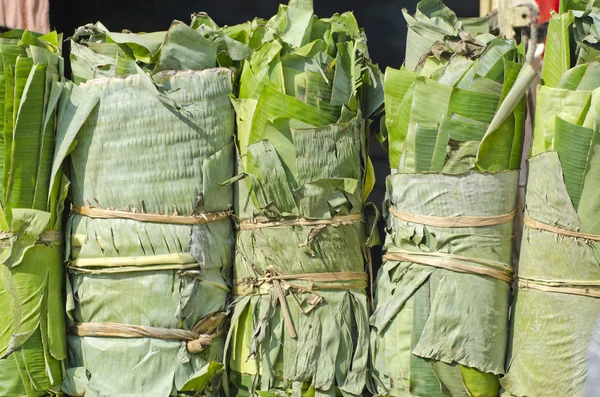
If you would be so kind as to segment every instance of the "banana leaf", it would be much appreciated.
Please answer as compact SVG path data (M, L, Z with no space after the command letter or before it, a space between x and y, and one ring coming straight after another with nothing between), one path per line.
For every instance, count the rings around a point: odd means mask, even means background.
M548 48L555 56L544 61L544 84L537 89L537 104L526 196L526 217L565 230L596 235L600 234L600 223L597 215L600 208L600 164L598 155L600 140L600 85L597 79L599 63L597 56L590 56L595 50L598 34L590 22L600 15L594 3L581 5L576 2L564 2L562 13L554 15L550 27L564 35L564 40L548 42ZM587 365L587 351L597 319L600 315L600 301L590 296L569 294L565 287L571 286L596 292L600 278L600 242L561 235L531 227L525 224L518 275L521 287L516 290L512 311L513 315L507 362L509 371L501 381L506 396L555 396L560 395L583 396ZM529 287L522 280L555 287L551 292ZM571 21L570 29L564 28L564 20ZM566 65L563 69L556 68L557 64Z
M227 211L232 205L232 187L218 185L234 175L234 110L229 97L233 89L233 71L217 67L218 45L190 26L175 21L167 32L142 34L105 32L100 24L79 28L75 44L74 80L80 84L67 86L64 93L69 99L59 126L58 157L54 165L68 164L72 179L71 198L74 205L141 213L180 216ZM229 299L233 253L233 232L229 218L195 225L147 222L125 218L107 219L88 217L73 212L68 220L67 235L68 270L67 287L67 318L69 327L84 323L115 323L167 329L194 330L203 323L222 318ZM188 351L185 340L168 340L157 337L125 338L73 334L68 335L69 367L62 391L71 396L142 396L219 395L223 349L220 322L215 320L212 343L199 352ZM118 63L100 66L103 57L110 57Z
M570 0L572 1L561 1L561 12L552 14L548 27L546 48L542 74L542 81L545 86L555 88L559 87L559 81L574 66L588 64L600 55L600 48L598 44L599 33L595 24L596 17L600 10L600 2L592 1Z
M378 386L378 394L394 396L438 396L497 395L498 389L497 375L504 373L504 366L510 287L505 281L473 274L464 274L407 261L386 260L377 277L377 307L371 319L374 330L372 337L373 370ZM405 212L429 216L460 216L467 215L490 216L508 213L516 206L518 171L505 171L491 174L472 171L455 175L398 173L387 178L387 204ZM461 262L467 263L472 258L499 264L510 263L512 244L512 223L485 227L458 228L426 226L389 216L388 221L388 234L384 248L388 252L431 253L461 257ZM492 202L481 197L496 197Z
M268 21L256 20L246 25L247 31L233 36L246 41L253 51L242 67L239 97L233 100L237 114L238 176L231 181L235 186L235 210L242 223L255 222L332 221L333 225L288 225L238 230L234 268L234 283L275 273L290 276L302 274L353 272L364 274L369 256L369 246L377 240L370 227L376 214L364 203L374 184L373 168L368 157L368 120L382 105L383 95L380 71L369 60L365 36L351 12L320 19L314 15L312 1L292 0L289 4L280 6L278 14ZM231 386L230 395L245 396L361 396L368 382L368 302L365 283L337 282L348 286L338 289L313 289L312 282L294 279L280 298L274 285L266 285L260 294L237 292L226 347ZM359 215L373 213L364 221L335 223L336 217Z
M513 41L471 28L476 34L469 33L454 13L439 1L426 0L419 3L414 17L405 12L409 33L405 66L400 69L387 68L384 81L385 107L384 138L388 147L392 175L388 177L386 207L411 214L441 217L473 216L486 217L510 213L515 209L519 167L521 159L525 113L525 94L535 74L529 65L523 63L523 48ZM378 394L389 396L496 396L499 390L499 376L504 373L510 291L508 282L483 275L461 273L409 260L415 255L493 268L510 269L513 227L511 222L493 226L475 227L443 227L401 220L390 213L387 221L386 252L392 255L385 258L376 280L376 308L370 320L373 329L371 340L373 371ZM403 260L392 260L399 253L410 256Z
M180 21L174 21L167 31L146 33L121 33L111 32L100 22L79 27L71 38L71 50L70 57L74 83L79 83L99 77L111 77L127 75L136 73L136 64L145 72L155 74L161 71L174 70L200 70L213 67L217 64L222 67L239 67L240 62L250 55L250 49L245 43L231 38L225 33L229 30L219 28L206 14L193 15L192 23L188 25Z
M52 170L52 164L55 153L56 123L60 93L64 83L61 50L62 35L54 32L44 35L21 30L15 30L0 34L0 172L2 179L0 190L0 350L0 396L46 396L59 394L67 353L63 306L63 245L60 237L62 214L68 181L63 175L62 169Z

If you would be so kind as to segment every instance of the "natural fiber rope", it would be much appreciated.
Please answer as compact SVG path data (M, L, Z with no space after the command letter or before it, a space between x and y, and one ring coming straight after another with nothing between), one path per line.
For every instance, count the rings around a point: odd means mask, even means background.
M591 297L594 298L600 298L600 282L567 280L545 280L520 277L517 284L519 288L526 289L533 289L541 291ZM528 217L524 217L523 223L527 227L552 233L557 235L595 241L600 241L600 235L577 232L568 230L537 221Z
M86 323L77 323L69 328L69 332L80 337L109 337L130 339L133 338L151 338L165 340L183 341L187 342L187 348L190 353L198 353L211 344L213 339L222 335L221 325L226 318L225 313L218 313L206 317L200 320L193 330L174 329L153 327L108 322Z
M507 214L487 216L464 216L450 217L430 216L407 213L391 207L389 209L390 214L399 219L406 222L416 223L429 226L447 228L458 228L479 227L494 226L512 222L516 214L516 209Z
M340 215L330 219L313 219L301 218L279 221L260 221L253 219L243 220L237 224L238 231L246 231L264 228L290 226L316 226L318 227L346 225L356 222L363 222L365 219L363 212L359 214ZM368 281L371 299L371 305L374 305L373 282L372 260L370 250L368 250L367 264L369 273L369 277Z
M233 295L250 295L248 294L258 295L266 294L267 290L261 290L260 286L272 284L275 280L280 281L293 288L299 288L306 289L310 291L327 290L335 290L362 289L367 287L368 275L364 272L354 272L348 271L346 272L308 273L288 275L281 275L268 277L254 278L247 278L234 280ZM310 282L309 286L299 286L288 282L292 280L299 281L306 281ZM348 284L313 284L316 283L339 282L346 282L348 281L357 281L360 283Z
M513 269L500 263L494 263L498 268L494 269L461 262L458 261L469 261L475 263L486 264L487 261L483 261L475 259L460 256L448 255L440 256L439 253L432 253L432 255L427 255L430 253L416 253L394 252L388 252L382 258L386 260L411 262L427 266L434 267L461 273L486 276L510 283L512 280Z
M511 274L514 272L513 268L503 263L484 259L470 257L452 254L441 252L422 252L424 251L415 252L399 250L394 250L389 253L398 253L408 255L413 255L429 257L438 257L450 259L459 261L463 261L475 263L481 265L489 266L498 270L502 272L507 272L507 274Z
M526 278L519 278L517 284L519 288L526 289L533 289L545 292L549 292L573 295L590 297L595 298L600 298L600 282L595 283L592 281L587 282L562 280L546 280Z
M204 213L196 215L181 216L179 215L168 215L132 212L125 211L111 210L93 207L83 206L71 206L72 213L92 218L101 219L128 219L141 222L158 223L182 225L196 225L223 220L231 216L232 212L228 211L213 213Z
M73 273L107 274L169 270L186 270L196 268L200 266L190 254L168 254L164 255L158 255L134 257L113 257L73 259L66 268ZM72 213L96 219L128 219L143 222L183 225L195 225L222 220L231 216L231 211L186 216L140 213L105 209L85 206L71 206Z
M134 267L141 267L170 264L171 265L195 265L195 267L200 267L196 260L191 254L185 253L177 253L175 254L155 255L127 257L112 257L90 258L80 258L74 259L70 262L70 266L76 268L94 268L98 267L111 268L115 268L127 266Z
M35 244L41 244L62 243L63 241L63 236L62 232L53 230L45 231L41 234ZM10 239L14 237L14 233L10 232L0 232L0 248L6 248L10 247Z
M572 231L557 227L553 226L540 222L528 217L524 217L523 221L524 225L530 228L536 229L552 233L563 236L578 238L587 240L600 241L600 235L584 233Z
M308 273L289 275L281 275L271 266L265 271L265 277L259 278L248 278L234 281L233 295L241 296L266 294L269 289L273 288L278 297L282 310L286 327L291 337L295 339L297 334L291 318L285 295L289 293L301 311L306 314L312 310L322 301L322 297L314 291L321 289L339 290L360 289L365 289L368 285L369 276L363 272ZM254 219L242 220L237 226L240 231L246 231L264 228L294 226L315 226L316 228L330 226L348 225L357 222L364 222L364 213L335 216L331 219L312 219L300 218L278 221L262 221ZM306 312L301 306L292 290L298 290L305 293L311 293L313 297L309 300L310 308ZM360 283L340 284L313 284L317 282L342 282L345 281L356 281ZM293 285L289 280L295 280L310 281L308 286ZM270 285L265 289L265 284ZM286 287L285 293L282 287Z
M70 332L76 335L86 337L106 337L129 338L151 338L168 340L191 341L197 339L201 335L192 331L177 329L160 328L107 322L99 322L95 323L79 323L74 325L70 328Z
M96 274L94 275L105 274L130 273L141 272L161 271L176 270L186 270L199 269L199 263L195 263L193 264L184 264L162 265L151 265L139 267L133 266L112 267L104 268L83 268L70 265L67 265L67 271L73 274Z
M238 225L239 231L255 230L255 229L275 227L290 226L309 226L332 225L350 224L356 222L364 221L364 214L360 213L361 214L340 215L330 219L314 219L300 218L278 221L266 221L264 222L256 220L242 220Z
M265 277L254 278L250 277L242 279L235 280L233 293L238 296L259 295L267 294L269 289L273 288L278 297L284 318L284 322L291 337L295 339L297 335L289 310L285 296L287 292L292 296L293 300L304 314L307 314L315 308L323 299L316 291L321 290L339 290L364 289L367 287L368 275L364 272L351 272L353 271L339 272L307 273L288 275L280 275L271 265L265 272ZM308 310L304 310L294 294L294 289L304 293L310 293L313 297L307 300L310 306ZM290 283L290 280L306 281L310 282L307 286L303 286ZM350 284L313 284L316 283L339 282L346 282L347 281L355 281L359 283ZM265 289L261 290L265 285L269 286Z

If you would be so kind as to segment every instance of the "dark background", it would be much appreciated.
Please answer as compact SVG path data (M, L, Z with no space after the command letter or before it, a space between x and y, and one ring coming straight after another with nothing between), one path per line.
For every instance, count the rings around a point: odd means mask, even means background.
M126 29L135 32L145 32L166 30L174 19L189 23L191 13L204 11L219 25L233 25L250 20L256 17L269 18L277 12L279 2L287 0L240 0L204 1L180 0L169 1L161 0L115 0L93 1L67 0L50 0L50 15L51 27L69 37L79 25L101 21L110 31L120 31ZM402 8L407 8L411 14L415 11L418 0L314 0L315 13L321 17L327 17L337 12L353 11L360 25L364 27L367 35L370 55L374 63L378 63L382 70L389 66L396 68L400 67L403 61L406 42L406 26L402 13ZM373 136L370 150L377 177L376 186L370 198L380 209L385 193L385 178L389 173L387 155L376 140L374 134L379 129L379 122L372 124ZM445 4L453 10L461 17L476 17L479 12L479 0L446 0ZM373 252L374 261L380 262L381 255L379 249Z

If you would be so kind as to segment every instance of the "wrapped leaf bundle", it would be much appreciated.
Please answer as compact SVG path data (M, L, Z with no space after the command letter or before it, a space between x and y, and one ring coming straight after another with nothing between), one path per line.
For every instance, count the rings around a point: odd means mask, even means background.
M513 270L511 264L512 239L525 113L524 95L535 74L529 66L523 64L523 49L513 41L484 33L474 36L466 31L454 13L437 0L427 0L419 3L415 17L405 14L409 27L405 67L399 70L387 69L384 82L386 118L382 126L389 150L390 165L395 173L387 178L388 233L385 245L384 263L377 277L376 309L371 319L373 368L378 394L396 396L496 396L499 390L498 375L503 374L507 338L510 289Z
M312 1L292 0L288 6L281 6L277 15L267 21L255 20L235 37L247 39L254 52L241 69L240 96L236 101L240 174L236 186L235 210L239 221L234 269L234 310L227 346L231 381L236 396L301 396L360 396L367 382L368 343L369 336L366 262L369 257L369 246L377 238L370 233L364 203L374 183L372 166L368 158L368 119L382 105L383 97L380 72L369 60L365 37L351 12L324 19L314 17Z
M176 21L167 32L140 34L109 32L99 24L80 27L73 39L73 68L78 86L72 86L67 119L62 120L59 152L63 157L70 153L73 207L67 230L69 249L67 310L69 322L69 369L62 389L71 396L152 396L163 397L202 392L217 395L220 377L215 375L222 367L224 312L228 302L233 254L233 232L229 218L233 188L218 184L232 177L234 172L234 112L229 96L232 91L232 70L216 67L218 58L233 60L218 46L224 35L203 23L196 29Z
M63 249L61 227L61 219L68 183L59 167L53 168L57 116L63 85L63 61L61 54L62 35L53 32L43 35L21 30L15 30L0 34L0 173L2 180L0 187L0 325L0 396L37 396L56 395L60 389L67 352L62 294L63 288Z
M572 10L553 15L549 25L547 46L542 75L542 85L538 87L535 123L529 166L521 257L518 272L518 289L515 296L508 359L508 372L501 382L507 396L582 396L587 368L587 351L595 325L600 315L600 171L600 52L597 45L599 36L594 23L600 16L598 4L582 5L576 2L563 2L562 7Z

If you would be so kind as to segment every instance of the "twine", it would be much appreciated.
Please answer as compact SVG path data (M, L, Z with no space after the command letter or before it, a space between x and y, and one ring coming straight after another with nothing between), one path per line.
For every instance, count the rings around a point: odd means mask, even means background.
M324 298L315 291L322 290L339 290L364 289L367 287L368 275L364 272L354 272L350 271L342 272L307 273L288 275L281 275L271 265L265 272L265 276L257 278L250 277L242 279L235 280L233 291L234 295L266 295L273 288L277 294L282 310L284 317L284 322L291 337L295 339L297 334L291 318L285 295L289 293L302 313L306 315L316 308ZM308 309L302 308L299 301L296 296L294 291L311 294L311 297L306 301L310 304ZM289 282L293 280L302 281L309 281L308 286L299 285ZM325 283L341 282L343 284L327 284Z
M596 298L600 298L600 282L585 281L553 280L548 280L529 278L519 278L518 283L518 287L522 289L533 289L545 292L557 293L589 297Z
M393 216L403 221L408 222L416 223L429 226L447 228L458 228L479 227L494 226L512 222L516 214L516 209L507 214L488 216L464 216L450 217L430 216L407 213L391 207L389 211Z
M336 216L331 219L315 219L299 218L277 221L242 220L238 225L239 231L255 230L255 229L275 227L290 226L317 226L334 225L334 226L351 224L355 222L364 221L364 214L360 213L361 214L353 214Z
M203 213L195 215L182 216L178 215L168 215L132 212L125 211L111 210L94 207L82 206L72 206L71 211L75 214L97 219L128 219L141 222L158 223L182 225L196 225L223 220L229 218L233 212L227 211L212 213Z
M461 273L486 276L510 283L512 280L512 276L514 271L511 267L501 263L454 255L448 254L443 254L434 252L430 253L425 252L415 253L401 251L403 252L389 252L384 255L382 259L386 260L411 262L427 266L434 267ZM493 266L496 268L486 267L475 265L477 264ZM465 263L461 261L473 262L471 263Z
M190 353L199 353L211 344L214 339L222 335L222 331L221 326L224 322L227 314L219 312L201 319L194 327L193 330L173 329L124 324L108 322L86 323L79 323L75 324L68 329L70 333L83 337L109 337L130 339L133 338L149 338L187 342L187 348Z
M557 227L553 226L540 222L528 217L524 217L523 222L525 226L536 229L552 233L563 236L578 238L588 240L596 241L600 241L600 235L584 233L572 231Z

